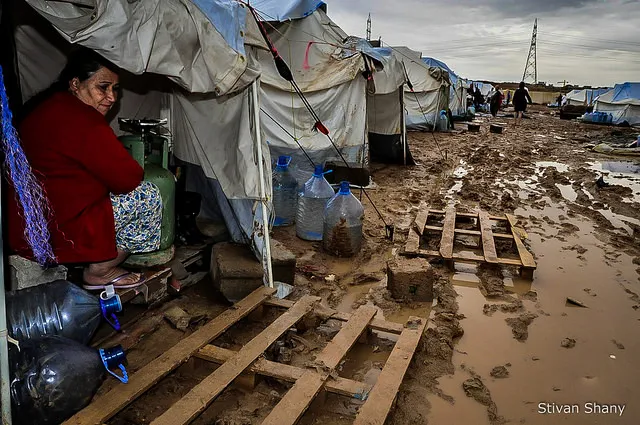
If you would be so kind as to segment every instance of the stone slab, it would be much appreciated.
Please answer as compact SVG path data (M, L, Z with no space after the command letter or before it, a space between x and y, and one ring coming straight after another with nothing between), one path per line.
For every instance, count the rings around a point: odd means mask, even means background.
M387 273L388 279L387 286L393 297L400 300L407 300L419 302L431 302L433 299L433 287L435 282L439 279L439 275L425 259L419 258L408 258L400 257L388 262L387 267Z
M67 268L63 266L59 266L47 269L42 268L39 264L23 257L16 255L10 255L9 262L10 290L19 290L58 280L67 280Z

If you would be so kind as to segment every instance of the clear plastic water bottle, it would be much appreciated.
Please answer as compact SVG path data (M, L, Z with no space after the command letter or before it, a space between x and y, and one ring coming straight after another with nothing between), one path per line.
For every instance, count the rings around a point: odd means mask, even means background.
M20 350L11 344L9 354L11 377L12 415L14 424L27 425L47 425L58 424L88 405L102 383L106 370L124 383L128 382L128 376L124 364L126 360L122 347L118 346L108 349L95 349L61 336L46 336L41 338L27 340L20 344ZM119 374L114 373L111 369L120 368Z
M296 220L296 232L297 236L304 240L319 241L323 239L323 216L325 208L328 202L335 194L333 189L324 176L322 165L316 165L313 175L305 184L298 200L298 204Z
M12 337L21 342L28 339L51 335L60 335L79 342L83 344L87 344L95 332L103 317L118 331L120 326L114 313L122 311L122 306L119 296L115 294L105 300L104 293L98 298L79 287L67 281L59 280L51 283L40 285L22 290L7 293L6 298L7 319L9 331Z
M331 254L340 257L349 257L358 253L361 249L363 234L364 209L361 203L351 192L349 186L349 182L345 181L340 183L339 192L328 202L324 212L323 239L323 245L325 250Z
M295 221L297 202L297 181L289 169L289 165L291 161L291 156L279 156L277 165L273 173L273 203L275 214L274 226L285 226L292 225Z

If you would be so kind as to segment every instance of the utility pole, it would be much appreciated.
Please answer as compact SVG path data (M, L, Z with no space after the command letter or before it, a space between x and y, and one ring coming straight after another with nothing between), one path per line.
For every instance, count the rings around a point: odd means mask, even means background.
M569 81L567 81L566 79L564 80L556 83L558 84L562 84L562 85L563 90L568 82L569 84Z
M525 68L523 75L522 81L526 81L527 77L533 77L534 83L536 85L538 81L537 76L537 64L536 60L537 56L537 48L536 50L537 42L537 19L536 17L534 24L531 42L530 48L526 63Z
M369 41L371 40L371 14L369 13L367 21L366 36L366 40Z

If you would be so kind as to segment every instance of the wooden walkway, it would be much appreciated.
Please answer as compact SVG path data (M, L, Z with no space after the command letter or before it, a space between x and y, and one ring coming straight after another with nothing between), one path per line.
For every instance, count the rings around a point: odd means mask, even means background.
M391 409L405 374L427 325L427 318L411 317L406 325L374 319L376 311L373 307L362 306L352 314L323 310L317 305L321 298L306 295L296 302L272 298L274 289L259 288L132 375L128 384L116 386L108 392L94 399L90 405L66 421L63 425L101 425L113 417L191 357L197 357L220 365L216 370L191 389L187 394L152 421L151 425L186 425L196 419L231 383L242 375L264 375L294 384L262 423L276 425L296 424L321 390L366 401L356 418L355 424L383 424ZM316 310L344 324L338 333L317 356L311 367L301 368L269 361L264 358L264 352L307 314ZM400 335L375 386L336 376L335 370L361 336L369 329ZM238 351L233 351L214 346L212 342L240 320L264 305L284 309L284 313Z
M452 263L456 261L467 261L515 266L519 267L522 276L531 280L536 264L532 255L526 248L519 235L516 225L517 221L514 216L507 214L503 217L490 215L483 211L468 213L457 212L452 206L444 210L429 209L424 201L420 206L416 217L411 228L402 254L406 256L433 257L439 257ZM456 239L458 235L463 235L479 237L482 255L463 250L455 251ZM496 251L496 240L507 240L512 241L519 256L512 258L500 257ZM426 234L437 234L438 250L421 249L422 243L428 238ZM458 227L456 220L461 217L468 219L475 223L475 229L463 229ZM501 223L507 229L507 233L497 233L493 231L492 221ZM442 226L435 226L427 225L429 218L434 217L444 220Z

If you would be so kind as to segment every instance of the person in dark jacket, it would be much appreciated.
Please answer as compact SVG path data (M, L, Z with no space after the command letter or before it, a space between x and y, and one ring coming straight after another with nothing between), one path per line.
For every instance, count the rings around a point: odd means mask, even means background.
M520 125L519 124L522 119L523 113L526 111L527 103L531 104L532 102L530 95L525 87L525 83L521 82L518 89L515 92L513 98L513 102L515 114L515 126Z
M501 106L504 98L503 94L501 91L499 86L495 86L495 92L491 98L490 105L490 111L492 116L495 118Z

